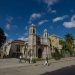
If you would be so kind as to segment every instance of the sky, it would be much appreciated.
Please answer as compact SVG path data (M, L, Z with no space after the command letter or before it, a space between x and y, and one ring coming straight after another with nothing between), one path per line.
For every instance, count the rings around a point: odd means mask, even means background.
M68 33L72 34L75 38L75 0L0 0L0 27L3 28L4 32L7 37L7 40L16 40L14 39L26 40L28 36L28 29L31 24L35 24L36 26L37 31L37 35L38 35L42 36L45 28L46 30L47 28L49 35L50 35L54 34L58 36L63 37Z

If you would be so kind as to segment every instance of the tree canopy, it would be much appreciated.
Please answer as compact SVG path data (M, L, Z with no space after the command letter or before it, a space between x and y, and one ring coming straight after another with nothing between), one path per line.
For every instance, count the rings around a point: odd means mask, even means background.
M71 34L67 34L66 36L65 34L65 45L66 51L67 49L70 53L71 55L73 51L73 48L74 38Z
M2 28L0 26L0 49L1 47L5 42L6 40L6 37Z

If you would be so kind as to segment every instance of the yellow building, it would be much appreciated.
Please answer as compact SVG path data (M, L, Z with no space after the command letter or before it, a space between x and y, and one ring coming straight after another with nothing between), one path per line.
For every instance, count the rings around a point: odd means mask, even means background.
M51 44L50 43L52 52L55 52L55 48L56 48L60 51L62 48L62 44L61 46L59 42L61 38L61 37L54 35L50 35L49 37Z

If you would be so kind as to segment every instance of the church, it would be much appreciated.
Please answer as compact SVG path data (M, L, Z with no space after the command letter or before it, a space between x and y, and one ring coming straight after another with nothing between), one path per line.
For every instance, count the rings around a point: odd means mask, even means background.
M33 56L31 57L35 58L41 58L45 59L46 57L51 58L51 51L50 44L50 40L48 36L49 36L48 33L47 29L45 29L42 36L38 36L36 32L36 26L33 24L31 24L29 28L28 40L27 41L19 40L15 40L9 43L4 44L3 49L4 53L5 51L5 56L13 57L18 58L20 55L21 53L25 59L26 58Z
M31 56L33 56L35 58L44 58L49 57L50 59L51 55L50 42L49 38L48 37L48 32L46 28L44 31L43 36L39 37L41 36L37 36L36 30L36 26L33 24L31 25L30 26L29 31L28 44L28 50L32 51L31 52Z

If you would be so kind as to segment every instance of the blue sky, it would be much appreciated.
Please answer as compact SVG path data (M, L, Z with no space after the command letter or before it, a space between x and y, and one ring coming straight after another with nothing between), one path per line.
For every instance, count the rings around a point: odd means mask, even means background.
M24 39L24 41L27 36L28 38L28 31L29 25L33 23L34 24L36 25L37 31L38 36L39 34L42 35L44 30L44 29L48 29L48 31L50 35L53 34L57 35L61 37L62 37L66 34L69 33L73 35L74 37L75 35L75 0L0 0L0 28L1 26L4 30L5 31L5 35L8 37L6 38L11 40L18 39Z

